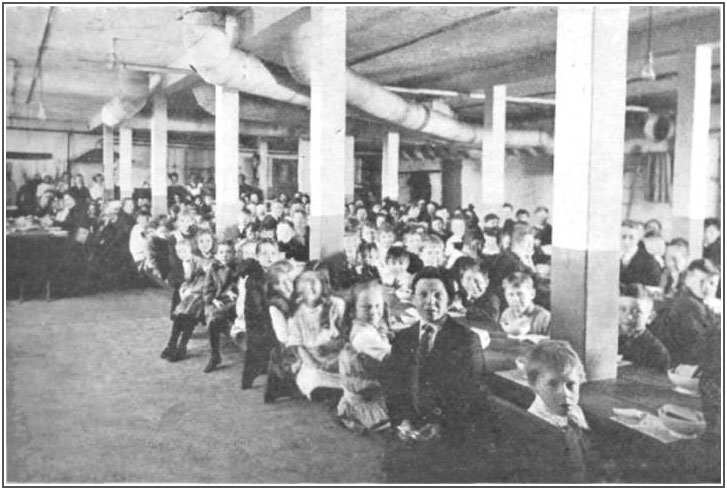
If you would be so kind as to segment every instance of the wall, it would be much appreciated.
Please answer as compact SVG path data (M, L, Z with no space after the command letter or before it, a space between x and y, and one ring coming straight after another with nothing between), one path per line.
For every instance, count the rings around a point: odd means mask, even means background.
M51 161L37 164L26 161L11 161L13 180L18 188L23 182L23 171L32 175L36 170L43 174L48 173L55 177L66 170L83 175L88 186L94 174L103 173L103 167L101 163L74 164L69 170L67 162L92 149L101 147L102 139L100 135L54 131L45 131L17 129L7 129L5 148L7 152L51 153L53 157ZM186 178L189 172L200 173L203 168L214 168L214 149L177 145L168 147L168 170L179 174L181 183L186 183ZM135 143L132 152L133 171L132 180L134 187L142 187L143 183L150 181L150 146L146 143ZM239 170L246 175L248 182L252 182L252 171L251 158L254 152L250 150L242 150L240 154ZM119 147L117 143L113 150L118 153ZM114 172L118 180L118 169Z

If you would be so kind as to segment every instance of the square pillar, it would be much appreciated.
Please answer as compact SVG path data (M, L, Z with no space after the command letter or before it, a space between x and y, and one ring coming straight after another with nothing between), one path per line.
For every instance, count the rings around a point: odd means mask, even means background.
M620 233L626 86L627 41L629 12L628 6L570 6L559 6L557 25L555 144L554 157L553 249L551 278L552 338L568 340L583 360L588 380L615 378L617 361Z
M310 185L310 141L299 137L298 144L298 183L299 191L302 193L310 194L311 190Z
M326 259L343 251L346 144L345 140L346 118L346 6L311 6L312 45L317 46L316 54L311 61L310 158L308 163L309 169L311 203L310 221L310 259Z
M167 102L165 94L159 91L154 94L153 99L153 107L150 128L151 150L151 173L152 215L167 214L167 160L168 156L167 133L168 122L167 115Z
M709 149L709 138L711 86L711 69L712 47L708 45L701 45L681 53L679 63L679 72L674 172L673 179L673 213L672 236L685 238L689 241L692 260L701 257L703 237L703 221L705 217L708 179Z
M258 153L260 165L257 171L258 179L257 187L261 189L267 200L276 197L272 195L273 191L272 172L272 165L269 158L269 148L268 141L263 138L258 138Z
M351 202L354 200L355 182L355 140L354 136L346 136L345 140L346 148L345 171L344 179L345 183L345 202Z
M238 181L239 167L239 121L240 117L239 100L239 92L216 86L215 91L215 205L215 211L216 229L218 236L229 239L233 237L236 231L237 217L241 209Z
M399 180L398 176L399 172L400 154L400 134L397 132L388 132L384 137L382 151L382 188L381 195L382 199L387 197L396 201L399 197Z
M134 190L133 183L132 157L133 143L133 129L126 127L119 127L119 179L120 195L121 199L127 198L131 198Z
M114 200L114 195L115 176L114 167L114 128L103 124L103 135L102 150L103 168L105 195L106 200Z
M505 190L506 140L506 95L507 91L505 85L497 85L485 90L486 96L484 104L484 132L482 144L481 160L480 207L477 202L473 202L482 217L487 213L500 213L502 205L506 200Z

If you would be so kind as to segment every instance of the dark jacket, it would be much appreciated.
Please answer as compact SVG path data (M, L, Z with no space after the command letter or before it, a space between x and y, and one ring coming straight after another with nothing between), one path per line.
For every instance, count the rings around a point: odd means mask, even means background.
M652 331L668 350L673 366L684 364L697 365L702 361L701 350L704 340L713 329L718 328L715 316L704 303L689 290L685 289L675 298L672 304L659 315L653 324Z
M418 357L420 323L416 324L397 333L393 341L391 354L386 362L387 375L384 381L386 402L392 422L397 425L406 418L415 426L430 423L439 423L447 430L459 430L472 428L484 414L483 408L486 400L485 369L484 356L479 337L467 328L448 317L436 336L431 351L422 363ZM417 390L419 402L417 410L414 397Z
M642 367L664 373L669 368L670 360L669 353L666 348L648 329L640 335L636 337L619 336L618 345L618 351L623 357L623 359L631 362L638 367Z
M169 271L167 276L167 280L173 288L179 288L184 281L184 272L182 262L176 252L176 244L182 240L186 240L193 244L194 240L194 233L190 233L189 235L183 235L178 231L171 234L168 240L168 261Z
M715 266L721 267L721 237L716 240L716 241L709 245L703 248L703 258L709 259Z
M79 207L86 208L91 200L90 192L86 186L80 187L74 185L69 188L68 192L74 199Z
M638 250L626 267L621 261L620 265L620 273L621 295L636 296L635 284L641 284L647 286L659 286L661 278L661 268L655 258L650 255L641 245Z
M203 294L206 306L206 316L208 320L225 319L234 320L236 300L229 297L228 293L231 292L237 294L237 282L238 276L234 268L223 264L215 260L212 264L206 276L204 290ZM211 302L216 299L224 304L222 308L215 307Z
M495 295L486 292L474 301L469 301L463 298L462 303L466 310L466 319L475 322L480 322L483 328L490 331L499 331L499 319L501 311L499 298Z

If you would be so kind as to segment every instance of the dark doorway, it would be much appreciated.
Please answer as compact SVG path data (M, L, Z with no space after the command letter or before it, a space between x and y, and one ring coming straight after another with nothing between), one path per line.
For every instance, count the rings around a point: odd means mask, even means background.
M431 185L429 172L411 172L409 179L409 184L411 191L411 201L414 202L421 200L429 201L431 198Z
M281 193L285 193L289 199L298 191L298 182L297 161L290 159L279 159L273 158L272 163L273 177L272 175L273 187L273 197L278 197Z

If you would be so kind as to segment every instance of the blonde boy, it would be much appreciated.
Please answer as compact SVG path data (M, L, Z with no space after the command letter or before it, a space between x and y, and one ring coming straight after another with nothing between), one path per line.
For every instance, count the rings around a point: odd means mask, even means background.
M525 370L529 385L535 395L535 399L528 410L532 414L555 426L562 428L575 425L583 429L589 428L583 413L579 405L580 386L585 380L585 373L580 358L566 341L543 340L534 347L527 355L525 359Z
M533 303L536 293L532 276L522 272L514 272L503 280L504 295L508 306L503 312L499 321L503 325L528 324L529 329L526 333L544 335L549 335L550 320L551 316L549 311L542 307Z

